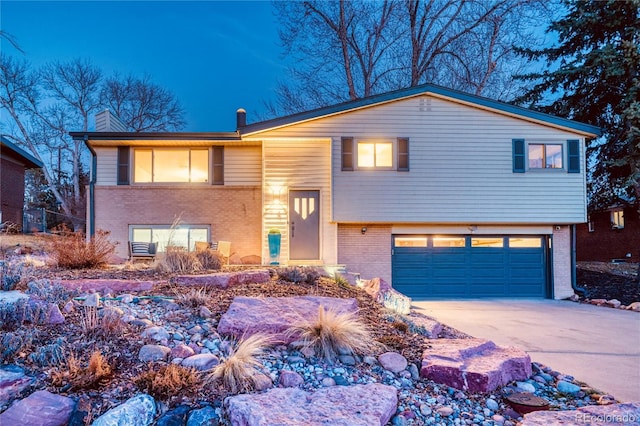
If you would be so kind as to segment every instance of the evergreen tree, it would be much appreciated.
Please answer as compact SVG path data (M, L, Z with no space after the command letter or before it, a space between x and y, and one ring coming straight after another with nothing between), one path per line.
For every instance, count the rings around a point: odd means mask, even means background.
M519 78L536 83L516 102L542 111L599 126L603 129L603 137L588 142L588 151L591 168L589 176L590 209L606 208L619 199L632 200L640 206L640 0L612 0L604 1L562 0L567 12L565 16L553 22L546 32L557 32L558 41L554 47L539 49L519 49L520 53L531 60L545 60L550 70L524 75Z

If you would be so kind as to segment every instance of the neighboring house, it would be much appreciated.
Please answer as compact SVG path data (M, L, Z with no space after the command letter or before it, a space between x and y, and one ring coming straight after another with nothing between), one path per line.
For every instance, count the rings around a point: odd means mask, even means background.
M25 189L25 170L35 168L39 168L43 167L42 162L31 155L11 142L5 136L0 136L0 223L5 222L10 222L22 226L23 218L24 195Z
M73 138L83 138L94 154L94 177L90 189L89 228L108 229L119 243L119 255L126 255L127 240L157 240L161 245L166 241L174 216L182 218L179 239L190 247L198 239L231 241L235 259L268 261L267 232L274 227L282 232L281 263L343 265L366 278L381 276L399 290L413 297L442 298L485 297L543 297L564 298L573 294L575 224L586 222L585 139L599 136L599 128L432 85L425 85L272 120L247 125L244 110L238 110L238 131L229 133L137 133L105 132L72 133Z
M624 203L603 211L599 211L589 214L587 223L577 225L577 261L601 261L624 260L632 262L638 262L640 257L640 221L637 207Z

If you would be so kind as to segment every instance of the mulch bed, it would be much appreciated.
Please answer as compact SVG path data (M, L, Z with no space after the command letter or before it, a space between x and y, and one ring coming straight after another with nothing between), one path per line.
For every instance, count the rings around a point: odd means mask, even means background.
M577 272L577 285L585 289L586 291L585 297L589 299L604 299L608 300L615 299L619 300L623 305L628 305L634 302L640 301L640 286L637 281L637 268L637 264L625 264L621 265L602 263L591 263L593 264L578 265Z

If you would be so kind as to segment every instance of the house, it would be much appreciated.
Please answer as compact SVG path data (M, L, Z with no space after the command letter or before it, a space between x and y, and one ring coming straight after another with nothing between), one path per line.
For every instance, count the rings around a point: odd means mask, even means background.
M600 135L595 127L429 84L294 115L246 125L246 113L239 109L236 133L132 133L105 131L72 133L73 138L84 139L93 154L89 215L90 229L108 229L120 244L120 255L125 255L126 240L158 241L161 245L168 239L175 216L182 220L173 237L189 248L198 239L231 241L234 261L268 260L267 232L276 227L282 234L281 263L343 265L366 278L381 277L411 297L440 298L488 297L539 297L564 298L571 295L575 264L575 224L586 222L585 139Z
M589 214L587 223L577 225L577 261L602 261L609 262L613 260L620 260L638 262L640 257L640 219L637 208L626 202L622 202L607 209L593 212Z
M42 162L13 143L4 136L0 136L0 223L7 222L13 223L22 226L23 220L24 193L25 191L25 170L35 168L43 168Z

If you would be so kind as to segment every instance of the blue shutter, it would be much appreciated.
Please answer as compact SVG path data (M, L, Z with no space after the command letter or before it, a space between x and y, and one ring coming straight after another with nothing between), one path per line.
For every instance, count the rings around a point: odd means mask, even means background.
M409 138L397 138L397 171L409 171Z
M579 140L567 140L568 160L568 165L567 169L568 173L580 173L580 149Z
M525 143L524 139L513 139L512 142L513 164L513 173L525 173Z
M354 171L354 141L352 137L343 137L342 140L341 151L342 163L341 171Z
M212 146L213 153L212 172L212 185L224 185L224 146Z
M117 150L117 185L129 185L129 178L130 146L119 146Z

